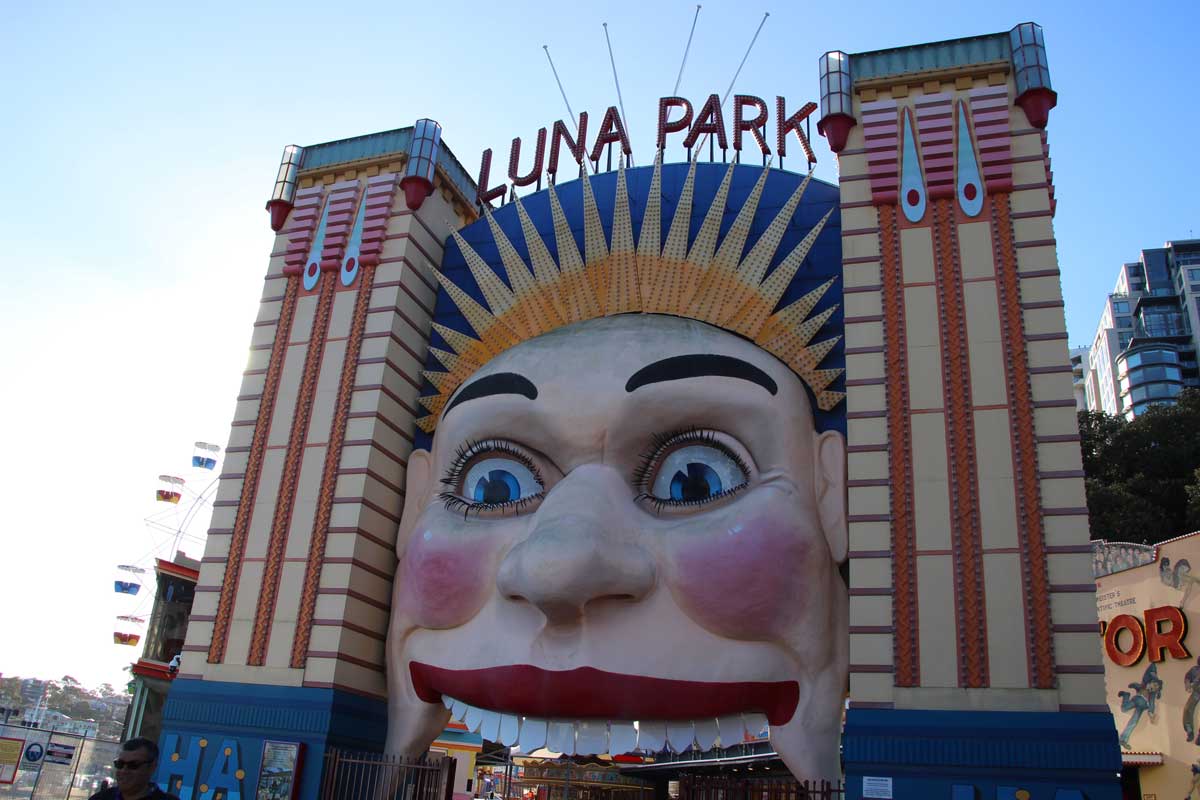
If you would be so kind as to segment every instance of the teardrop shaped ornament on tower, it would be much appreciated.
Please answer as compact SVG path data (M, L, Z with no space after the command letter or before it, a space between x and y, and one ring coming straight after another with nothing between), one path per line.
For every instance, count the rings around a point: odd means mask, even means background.
M905 217L912 223L918 223L923 219L927 204L925 181L920 162L912 120L912 112L906 109L901 112L903 119L901 153L902 157L899 201Z
M982 178L978 159L973 145L965 103L959 100L957 111L956 178L956 192L960 206L965 214L973 218L982 212L984 194Z
M306 291L313 291L316 287L319 279L321 258L324 248L331 203L326 198L318 227L311 244L305 264L303 275L303 286Z
M340 278L342 285L349 287L354 283L359 271L359 261L361 257L361 249L367 201L365 190L361 196L355 220L343 260L340 272Z

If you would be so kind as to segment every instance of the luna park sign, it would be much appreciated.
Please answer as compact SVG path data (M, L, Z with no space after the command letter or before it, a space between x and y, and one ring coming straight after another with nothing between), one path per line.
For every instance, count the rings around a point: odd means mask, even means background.
M684 134L682 145L690 151L705 136L724 152L731 146L739 157L747 138L751 138L764 158L773 154L766 137L769 117L768 103L759 97L739 94L733 97L731 126L727 126L721 97L711 93L698 110L685 98L674 96L659 98L656 148L663 151L671 134ZM559 171L561 150L565 147L577 167L582 166L584 157L597 165L606 147L619 145L622 157L632 156L632 151L625 125L616 106L608 106L588 149L589 114L580 113L574 136L561 119L537 131L532 165L521 173L522 138L516 137L511 142L507 173L508 181L516 188L540 183L545 174L553 182ZM811 100L789 115L785 98L777 95L775 106L775 152L781 159L786 156L789 133L796 136L807 160L812 165L816 160L804 122L819 107ZM477 184L477 201L484 204L503 197L507 189L506 185L490 186L493 152L490 148L484 151Z

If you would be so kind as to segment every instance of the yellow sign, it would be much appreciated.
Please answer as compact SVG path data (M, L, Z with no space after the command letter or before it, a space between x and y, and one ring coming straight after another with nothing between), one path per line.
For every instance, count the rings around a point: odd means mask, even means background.
M18 764L24 748L25 740L16 738L0 737L0 784L10 784L14 782Z

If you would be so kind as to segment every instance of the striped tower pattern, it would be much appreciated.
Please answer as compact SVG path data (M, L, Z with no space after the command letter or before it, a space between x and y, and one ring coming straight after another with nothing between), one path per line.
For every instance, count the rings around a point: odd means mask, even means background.
M184 662L224 663L237 587L241 584L246 557L251 513L239 513L239 507L253 509L260 501L258 491L266 460L266 444L283 374L286 351L298 305L299 281L284 276L286 271L296 275L302 271L323 209L324 194L320 187L310 187L298 191L294 210L275 241L250 350L250 362L244 376L216 497L209 535L184 649ZM200 670L197 666L191 671L181 669L181 675L199 676ZM191 653L206 653L206 659Z
M284 571L294 572L298 557L289 553L311 534L311 528L304 528L310 497L301 491L308 488L309 477L324 453L326 426L320 425L328 403L318 403L328 397L331 376L323 367L330 347L336 359L337 342L345 336L341 329L331 327L342 257L359 194L358 181L344 181L331 186L326 203L324 236L320 252L312 254L320 272L316 287L316 298L304 352L278 488L278 493L270 528L250 637L247 665L264 666L267 662L267 651L273 639L277 648L291 638L285 628L294 627L295 614L277 606ZM299 355L298 347L302 342L303 330L294 333L288 355Z
M855 85L856 125L840 155L847 370L849 478L850 530L850 693L852 707L1023 710L1102 710L1103 680L1095 634L1086 513L1051 215L1052 205L1043 135L1026 122L1009 75L993 71L956 75L949 69L938 79L877 78ZM983 183L983 208L970 215L956 180L963 152L974 154ZM918 175L929 202L915 223L900 212L905 175ZM903 113L913 113L919 171L903 171ZM972 140L960 141L960 113Z
M847 424L850 573L850 695L853 703L866 707L890 706L894 681L905 685L914 676L912 643L899 633L917 626L916 607L906 592L894 595L893 587L911 584L911 528L894 528L893 519L906 519L903 509L911 502L911 460L903 445L889 450L889 441L902 442L907 426L889 433L888 408L907 404L902 306L895 305L900 282L884 268L899 262L889 253L897 247L895 202L898 196L898 122L896 102L885 100L863 104L862 125L855 128L839 159L841 204L847 383Z
M347 350L358 350L354 359L347 355L334 431L341 439L340 454L335 463L330 456L319 494L318 509L327 531L323 557L308 553L308 577L301 583L302 597L311 603L311 625L306 650L298 637L290 655L292 667L304 667L303 686L347 689L382 698L386 696L384 647L395 562L395 536L403 505L405 474L418 408L420 370L425 358L435 293L433 273L450 229L433 221L456 218L438 191L416 213L404 208L402 194L382 184L375 187L376 201L368 205L368 215L380 207L386 187L388 198L396 197L386 227L377 228L377 245L364 240L364 277L372 275L372 291L353 308L354 335Z
M954 131L951 95L935 90L935 92L917 97L913 103L920 143L920 153L930 200L936 200L954 197L954 183L955 172Z
M980 154L981 169L986 191L991 193L1012 191L1011 153L1012 145L1009 109L1011 102L1006 86L985 86L968 90L971 117L974 124L977 148Z
M434 192L417 213L409 210L397 188L404 163L393 161L332 174L304 175L288 222L276 238L247 370L233 426L180 673L184 678L338 689L380 699L386 696L384 643L395 560L394 541L403 502L403 488L434 299L434 271L447 235L475 216L461 195L439 177ZM305 277L314 259L319 269L306 290Z
M865 164L871 191L871 200L877 203L893 203L897 202L899 177L898 164L898 130L897 103L889 99L862 104L862 129L865 142ZM844 152L843 158L851 155Z

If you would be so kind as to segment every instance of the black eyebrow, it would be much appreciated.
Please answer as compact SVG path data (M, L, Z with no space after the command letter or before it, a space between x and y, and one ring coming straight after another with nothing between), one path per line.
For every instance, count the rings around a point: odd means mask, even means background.
M479 379L465 385L446 407L442 415L443 419L457 404L491 395L514 394L521 395L531 400L537 399L538 393L537 389L531 381L520 374L512 373L496 373Z
M638 370L628 381L625 388L627 392L632 392L641 387L653 383L705 376L714 376L738 378L758 384L774 396L778 390L777 384L767 373L746 361L729 356L712 354L691 354L671 357L654 362Z

